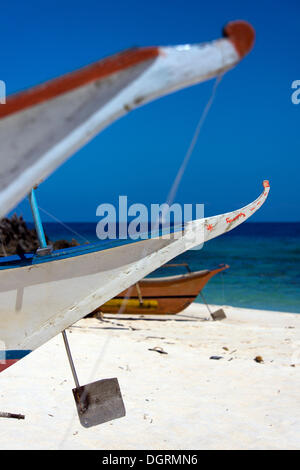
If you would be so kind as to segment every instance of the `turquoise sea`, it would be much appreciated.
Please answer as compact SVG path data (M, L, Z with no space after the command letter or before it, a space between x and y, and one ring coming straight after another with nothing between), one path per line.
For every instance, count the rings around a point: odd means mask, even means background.
M208 303L300 313L300 223L245 223L233 231L207 243L200 251L188 251L173 260L179 263L187 262L192 270L198 270L210 268L225 263L230 265L230 269L214 277L206 286L203 292ZM44 223L45 231L52 240L63 238L68 239L74 238L81 242L80 238L57 223ZM73 230L92 242L97 241L96 232L96 223L67 223ZM181 268L170 268L156 271L155 275L170 275L185 271Z

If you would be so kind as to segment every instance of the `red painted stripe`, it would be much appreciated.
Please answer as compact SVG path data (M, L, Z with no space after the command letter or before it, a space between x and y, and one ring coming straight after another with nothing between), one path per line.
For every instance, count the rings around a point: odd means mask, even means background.
M0 372L1 372L17 362L18 362L18 359L8 359L4 361L1 361L0 364Z
M94 81L108 76L114 73L118 72L142 62L156 58L160 53L158 47L149 47L129 50L104 59L90 65L47 82L20 93L11 96L7 98L6 104L0 107L0 119L27 108L41 103Z

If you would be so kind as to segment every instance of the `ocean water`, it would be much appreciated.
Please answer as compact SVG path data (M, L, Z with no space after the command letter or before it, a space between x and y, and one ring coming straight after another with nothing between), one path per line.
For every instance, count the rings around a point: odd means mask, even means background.
M171 261L181 263L188 263L192 270L210 269L220 264L228 264L230 268L211 279L203 291L206 301L213 304L231 305L241 307L300 313L300 223L245 223L234 230L205 244L202 249L189 251ZM67 239L76 238L80 243L84 243L83 239L56 223L45 223L45 231L52 240L63 238ZM96 232L96 223L67 223L71 228L86 239L92 242L97 241ZM168 275L186 272L182 267L156 270L155 275ZM200 297L197 302L202 302Z

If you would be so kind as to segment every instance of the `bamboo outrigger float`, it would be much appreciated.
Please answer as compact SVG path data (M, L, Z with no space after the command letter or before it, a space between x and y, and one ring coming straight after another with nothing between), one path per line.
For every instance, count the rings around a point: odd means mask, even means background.
M0 217L2 217L29 193L41 247L34 255L8 257L0 259L0 326L2 346L0 353L0 371L5 369L92 311L181 253L199 244L199 232L204 242L234 228L249 218L264 203L269 191L269 183L264 181L264 190L256 201L241 209L209 218L192 221L177 230L176 235L166 238L153 233L149 239L135 242L119 241L104 248L102 243L54 251L45 245L34 193L32 189L99 132L119 118L135 108L169 93L214 77L234 67L251 50L254 40L254 28L242 21L230 23L224 28L224 38L206 44L171 47L155 47L135 49L116 55L8 98L6 104L0 107ZM80 397L81 390L76 381L77 403L82 412ZM114 381L105 391L114 389L118 395L118 386ZM92 397L94 390L91 386L90 391Z

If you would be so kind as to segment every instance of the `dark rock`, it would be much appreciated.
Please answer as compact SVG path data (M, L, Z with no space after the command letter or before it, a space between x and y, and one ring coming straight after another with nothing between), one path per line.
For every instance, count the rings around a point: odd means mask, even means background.
M66 241L68 240L60 239L62 240L58 240L54 242L53 243L53 247L55 250L72 247L77 246L80 244L74 239L70 240L72 241Z
M26 224L22 216L18 216L15 214L10 218L5 218L0 221L0 257L17 254L22 258L25 253L31 253L36 251L39 247L39 243L35 229L29 229ZM45 235L47 244L52 244L55 249L59 249L71 247L79 245L79 244L74 238L70 241L64 240L51 241L47 235Z

